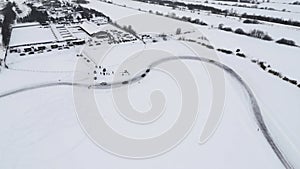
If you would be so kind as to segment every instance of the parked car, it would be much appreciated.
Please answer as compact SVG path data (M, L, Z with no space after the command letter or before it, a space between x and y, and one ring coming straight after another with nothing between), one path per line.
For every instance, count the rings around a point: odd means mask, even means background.
M10 49L10 53L17 53L19 51L16 49Z
M38 50L45 50L46 48L46 46L40 46L39 45Z
M56 45L51 45L51 48L54 49L58 48L58 45L54 44Z
M24 48L24 52L31 52L32 50L32 48Z

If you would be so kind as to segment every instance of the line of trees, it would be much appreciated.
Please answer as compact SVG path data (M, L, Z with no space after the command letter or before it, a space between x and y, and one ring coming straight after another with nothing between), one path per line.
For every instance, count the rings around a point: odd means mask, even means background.
M277 39L276 43L281 44L292 46L297 46L295 42L294 41L283 38L278 40Z
M38 22L42 24L50 21L54 23L55 23L66 20L67 21L71 21L75 19L79 20L84 19L91 20L89 19L93 18L93 14L97 17L106 17L109 21L110 19L110 18L102 13L92 9L85 8L79 5L75 6L71 6L73 5L69 3L67 3L64 5L62 5L59 1L57 5L62 6L66 6L73 7L74 11L80 13L81 15L81 17L73 18L74 17L70 14L65 16L66 17L55 18L51 16L49 16L47 12L42 10L40 10L29 3L27 4L31 9L31 13L28 15L18 20L20 22ZM47 3L44 3L44 6L51 6Z
M260 39L268 41L273 41L273 38L267 33L260 30L255 29L250 31L249 33L244 31L242 28L237 28L237 29L233 31L231 27L226 27L222 24L219 24L218 29L229 32L232 32L241 35L243 35ZM282 38L278 40L277 39L276 43L281 44L297 47L299 47L293 40L285 39L286 38Z
M132 34L135 38L140 40L145 44L144 40L142 40L144 39L138 36L138 35L131 25L125 26L127 25L122 26L120 25L116 22L114 22L110 21L111 24L120 29L128 33Z
M37 8L32 6L31 4L27 4L31 9L31 13L28 15L24 17L19 19L20 22L38 22L42 24L43 23L47 23L45 22L49 21L49 16L46 11L41 11L37 10Z
M245 13L241 15L242 18L246 18L251 19L264 21L276 23L287 25L295 26L300 27L300 23L299 21L285 20L281 18L277 18L266 16L256 15L252 15Z
M156 4L160 5L169 6L174 8L179 7L186 7L190 10L202 10L211 11L213 13L223 13L226 11L214 7L198 4L187 4L183 2L174 1L166 0L134 0L136 1L140 1L140 2Z
M274 39L269 35L268 34L268 33L262 31L257 29L252 30L248 33L243 30L244 29L238 28L234 31L233 32L240 35L244 35L260 39L268 41L272 41Z
M263 70L273 75L278 77L283 80L292 84L293 85L298 86L296 87L300 88L300 82L299 85L297 80L296 80L283 75L279 72L271 68L271 65L270 65L265 62L257 60L251 60L251 62L255 63Z
M211 13L216 14L222 15L229 16L239 17L249 19L264 21L275 23L300 27L300 23L299 21L287 20L280 18L276 18L268 16L265 16L250 14L245 13L241 15L236 14L235 12L231 12L227 10L223 10L218 8L213 7L200 4L192 4L181 2L172 1L168 0L134 0L136 1L140 1L140 2L156 4L165 6L169 6L173 8L174 9L178 7L184 7L190 10L200 10L211 11Z
M291 5L300 5L300 1L296 1L292 3L288 3Z
M86 0L73 0L72 2L79 4L88 4L90 2Z

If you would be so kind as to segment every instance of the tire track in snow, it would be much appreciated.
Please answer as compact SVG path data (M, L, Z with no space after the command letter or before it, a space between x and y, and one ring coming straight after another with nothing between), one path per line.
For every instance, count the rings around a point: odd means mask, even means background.
M286 169L292 169L294 168L285 157L278 146L273 139L265 123L262 115L261 110L255 97L252 91L245 81L232 69L224 64L214 60L208 59L203 57L189 56L179 56L177 57L170 57L161 59L154 62L148 67L144 73L136 76L126 81L114 82L110 83L94 84L92 85L79 83L65 82L58 82L39 84L21 88L19 89L9 91L0 94L0 98L3 98L12 95L27 91L44 88L48 87L63 86L83 87L84 88L101 90L102 89L108 89L121 87L126 85L130 85L139 81L146 77L147 74L155 67L163 63L176 60L189 60L203 62L216 66L220 68L232 76L244 89L247 93L250 100L250 104L253 112L255 116L256 121L262 133L266 140L269 144L276 155Z

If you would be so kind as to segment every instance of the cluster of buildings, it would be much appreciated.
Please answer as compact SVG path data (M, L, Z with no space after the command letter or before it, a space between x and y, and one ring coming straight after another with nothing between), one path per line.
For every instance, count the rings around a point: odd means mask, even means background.
M111 24L108 17L104 15L100 12L84 8L79 5L65 1L53 0L27 0L25 3L33 9L37 15L40 12L49 16L49 21L45 22L23 22L12 25L11 38L4 58L1 59L5 66L9 57L23 57L55 51L66 50L82 45L87 44L90 46L96 46L104 44L117 44L121 43L134 42L138 40L134 35Z

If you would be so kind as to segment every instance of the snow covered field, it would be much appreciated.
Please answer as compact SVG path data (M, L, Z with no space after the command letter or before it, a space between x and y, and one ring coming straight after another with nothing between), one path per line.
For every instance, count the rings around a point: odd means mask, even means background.
M279 3L263 3L256 5L258 4L242 3L233 2L219 1L207 1L210 3L204 3L204 1L195 1L177 0L180 2L188 2L194 4L200 4L217 8L222 10L226 9L230 11L234 11L240 14L246 13L249 14L267 16L280 18L288 20L290 19L293 20L300 20L300 15L299 11L300 9L299 5L291 5ZM234 6L235 4L242 5L247 5L245 6L251 7L256 6L256 8L249 8ZM265 7L270 8L276 9L274 10L258 9L261 7ZM229 4L227 5L221 5L218 3L225 4ZM280 11L274 11L276 10L280 10ZM286 11L282 11L284 9ZM296 1L291 1L293 2L297 1L295 0ZM287 1L284 2L288 3ZM289 11L291 12L286 12Z
M164 14L170 14L174 13L180 17L185 16L190 17L194 19L199 19L203 21L209 25L212 25L217 28L219 24L224 24L225 26L229 26L234 30L238 28L242 28L245 32L249 32L254 29L262 30L270 35L273 39L277 40L281 38L285 38L293 40L300 45L300 36L294 36L300 33L299 28L285 26L278 24L262 23L264 24L242 24L243 20L239 20L238 18L227 17L216 15L211 14L207 14L207 12L193 13L186 11L173 10L171 7L162 6L144 3L133 1L128 1L126 4L127 6L137 9L139 8L146 11L152 10L154 12L158 11ZM104 10L112 5L95 1L93 1L85 6L92 8L98 8L95 6L102 4L100 8ZM127 15L117 16L112 15L112 19L118 19L123 16L130 16L132 12ZM114 2L121 5L125 4L123 0L115 0ZM122 7L115 7L116 9L120 9ZM129 9L124 9L125 12ZM137 15L141 12L136 12Z
M276 3L281 4L285 4L292 3L298 0L270 0L269 4ZM205 1L212 2L218 2L215 0L178 0L180 1L191 2L204 3ZM221 1L219 2L230 4L234 4L238 2ZM267 3L267 1L263 0L259 0L256 2L263 3ZM238 3L241 4L251 5L250 3Z
M134 15L138 13L142 14L142 12L138 12L128 9L124 9L117 12L116 13L116 8L113 4L105 3L101 3L98 1L90 1L90 3L88 4L83 4L82 6L94 9L100 9L101 7L101 12L105 14L105 15L109 15L110 18L114 20L116 20L126 16Z
M240 49L251 56L249 57L260 59L268 62L273 65L279 70L295 78L300 79L300 75L297 70L298 66L297 62L299 58L297 54L299 52L299 48L295 48L287 46L283 46L272 42L264 41L248 37L222 31L201 26L193 25L198 28L200 32L207 36L211 44L216 45L216 47L222 47L233 50ZM220 17L221 16L207 15L202 12L200 15L183 11L175 11L168 7L143 3L132 1L125 2L127 6L137 9L138 8L148 11L149 10L162 12L165 14L175 12L177 16L190 16L194 18L198 18L216 27L222 23L226 26L232 26L233 29L237 28L241 28L246 31L248 30L257 29L265 31L275 39L285 37L285 38L294 40L300 43L300 37L294 35L298 34L300 30L280 25L264 24L254 25L242 23L236 19ZM135 11L135 15L141 14L139 10L130 9L98 1L93 1L86 6L91 8L105 11L106 9L110 8L112 15L119 12L124 13L129 10L131 11L126 15L111 17L115 20L132 16ZM125 3L123 0L115 0L114 2L121 5ZM165 33L173 33L176 29L175 27L171 30L166 30ZM133 27L137 29L143 25L136 23ZM276 46L277 52L269 52L274 50L274 46ZM220 40L221 36L225 40ZM287 58L283 56L290 56ZM225 42L231 42L229 43L223 43ZM262 45L255 45L260 44Z
M12 36L10 42L10 46L16 46L28 44L41 43L55 41L56 39L54 35L49 27L47 28L40 25L34 26L26 26L26 25L23 27L17 27L12 29Z
M76 96L78 90L87 93L94 89L87 86L102 82L112 82L115 76L120 76L122 80L127 80L149 67L150 61L171 56L199 56L218 61L230 67L245 81L252 91L262 112L263 117L272 137L285 157L294 168L300 168L299 157L300 159L299 110L300 88L271 75L253 63L251 59L265 61L275 69L287 76L296 79L300 82L299 57L300 48L287 46L223 31L215 28L221 23L232 28L243 28L246 32L256 28L265 31L275 39L283 37L294 40L300 45L299 29L282 25L270 24L247 25L235 18L212 15L203 12L199 14L186 11L176 11L166 7L126 0L113 0L114 4L91 0L91 3L82 5L102 12L121 25L130 25L139 34L155 35L156 41L139 41L117 44L110 44L78 46L60 50L56 49L48 52L23 56L16 53L9 53L7 57L8 69L1 69L0 76L0 117L0 168L32 169L99 168L157 168L161 169L204 168L243 168L280 169L284 167L274 152L261 131L254 115L252 105L245 90L238 81L226 72L217 82L221 85L223 77L225 94L223 113L214 134L204 143L200 144L199 140L209 116L216 92L211 72L222 70L209 64L186 60L182 61L187 67L196 83L199 97L198 115L191 130L182 142L169 152L153 158L135 159L125 158L109 153L94 142L84 128L79 117ZM181 94L180 83L167 72L162 71L164 66L172 66L173 61L153 69L148 75L139 82L114 90L109 89L92 91L100 114L108 125L118 133L135 138L148 138L155 137L170 129L180 116ZM162 92L166 103L163 114L154 123L144 124L133 123L125 119L116 107L113 94L119 90L126 90L131 104L137 110L146 112L153 106L152 93L158 90ZM55 41L60 32L52 32L50 28L32 27L13 28L10 46L32 43ZM158 11L166 14L174 12L178 16L188 16L202 20L210 25L200 26L137 10L147 10ZM178 37L189 38L214 46L214 50L194 43L176 40ZM215 51L219 48L234 51L240 50L247 58L238 57L234 54L226 54ZM87 37L87 34L78 31L76 27L66 28L70 35ZM5 96L3 94L8 92L32 87L31 89ZM126 61L136 63L134 67L123 67ZM35 89L33 87L44 84L55 84L51 86ZM113 73L107 75L99 74L104 68ZM174 35L178 27L182 29L180 35ZM88 98L81 98L79 102L85 103ZM103 25L107 28L113 29L113 25ZM74 83L74 85L58 85L63 83ZM123 76L125 68L130 74ZM166 40L162 38L162 34L167 34Z
M222 9L226 9L235 11L241 14L245 13L255 15L269 16L271 17L282 18L286 20L290 20L288 19L295 20L300 20L300 13L284 12L279 11L275 11L259 9L246 8L231 6L227 6L215 4L208 4L208 6L216 7L217 8Z
M52 87L30 91L0 99L1 107L6 111L1 114L6 116L5 121L1 121L1 167L6 168L13 166L17 168L86 168L96 168L101 165L111 168L125 167L134 168L175 168L205 166L209 168L282 168L281 164L257 128L256 124L251 113L248 108L249 104L246 98L240 98L243 92L238 85L230 76L226 76L226 99L223 119L214 136L205 144L199 145L198 140L208 115L212 98L212 91L209 77L202 64L190 62L186 62L193 73L199 87L200 101L199 116L190 134L177 148L162 156L145 160L130 160L117 157L107 153L93 144L86 136L78 123L73 105L72 88L62 87ZM156 135L168 128L176 118L173 113L178 111L178 103L181 99L173 96L180 93L174 83L173 79L159 71L155 71L140 83L130 87L130 96L138 108L145 110L147 106L147 99L141 99L150 94L151 90L159 88L164 91L167 102L167 108L163 117L153 124L142 126L130 123L121 118L116 110L112 109L114 103L111 99L111 91L95 91L96 97L100 99L99 106L108 123L116 130L124 134L141 138ZM1 81L6 82L1 84L2 89L8 90L32 84L41 83L47 81L67 81L72 78L72 74L55 72L22 72L12 70L2 72ZM109 61L104 61L105 64L117 62L137 50L143 49L138 45L134 47L125 45L113 49L108 57ZM175 55L186 54L192 54L185 46L177 42L162 42L154 45L148 45L144 50L154 49L158 50L170 48ZM261 76L263 81L269 78L253 66L238 59L229 59L228 63L240 62L244 68L255 71L246 79ZM38 65L41 60L31 60L22 64ZM72 57L72 53L60 55L57 57ZM15 100L20 100L18 106L10 106ZM74 60L70 60L69 65L75 64ZM52 67L51 65L44 65L43 68ZM24 77L11 79L11 76ZM61 69L57 65L56 70ZM275 79L273 83L279 83ZM60 61L54 57L53 60ZM16 163L15 159L19 159Z

